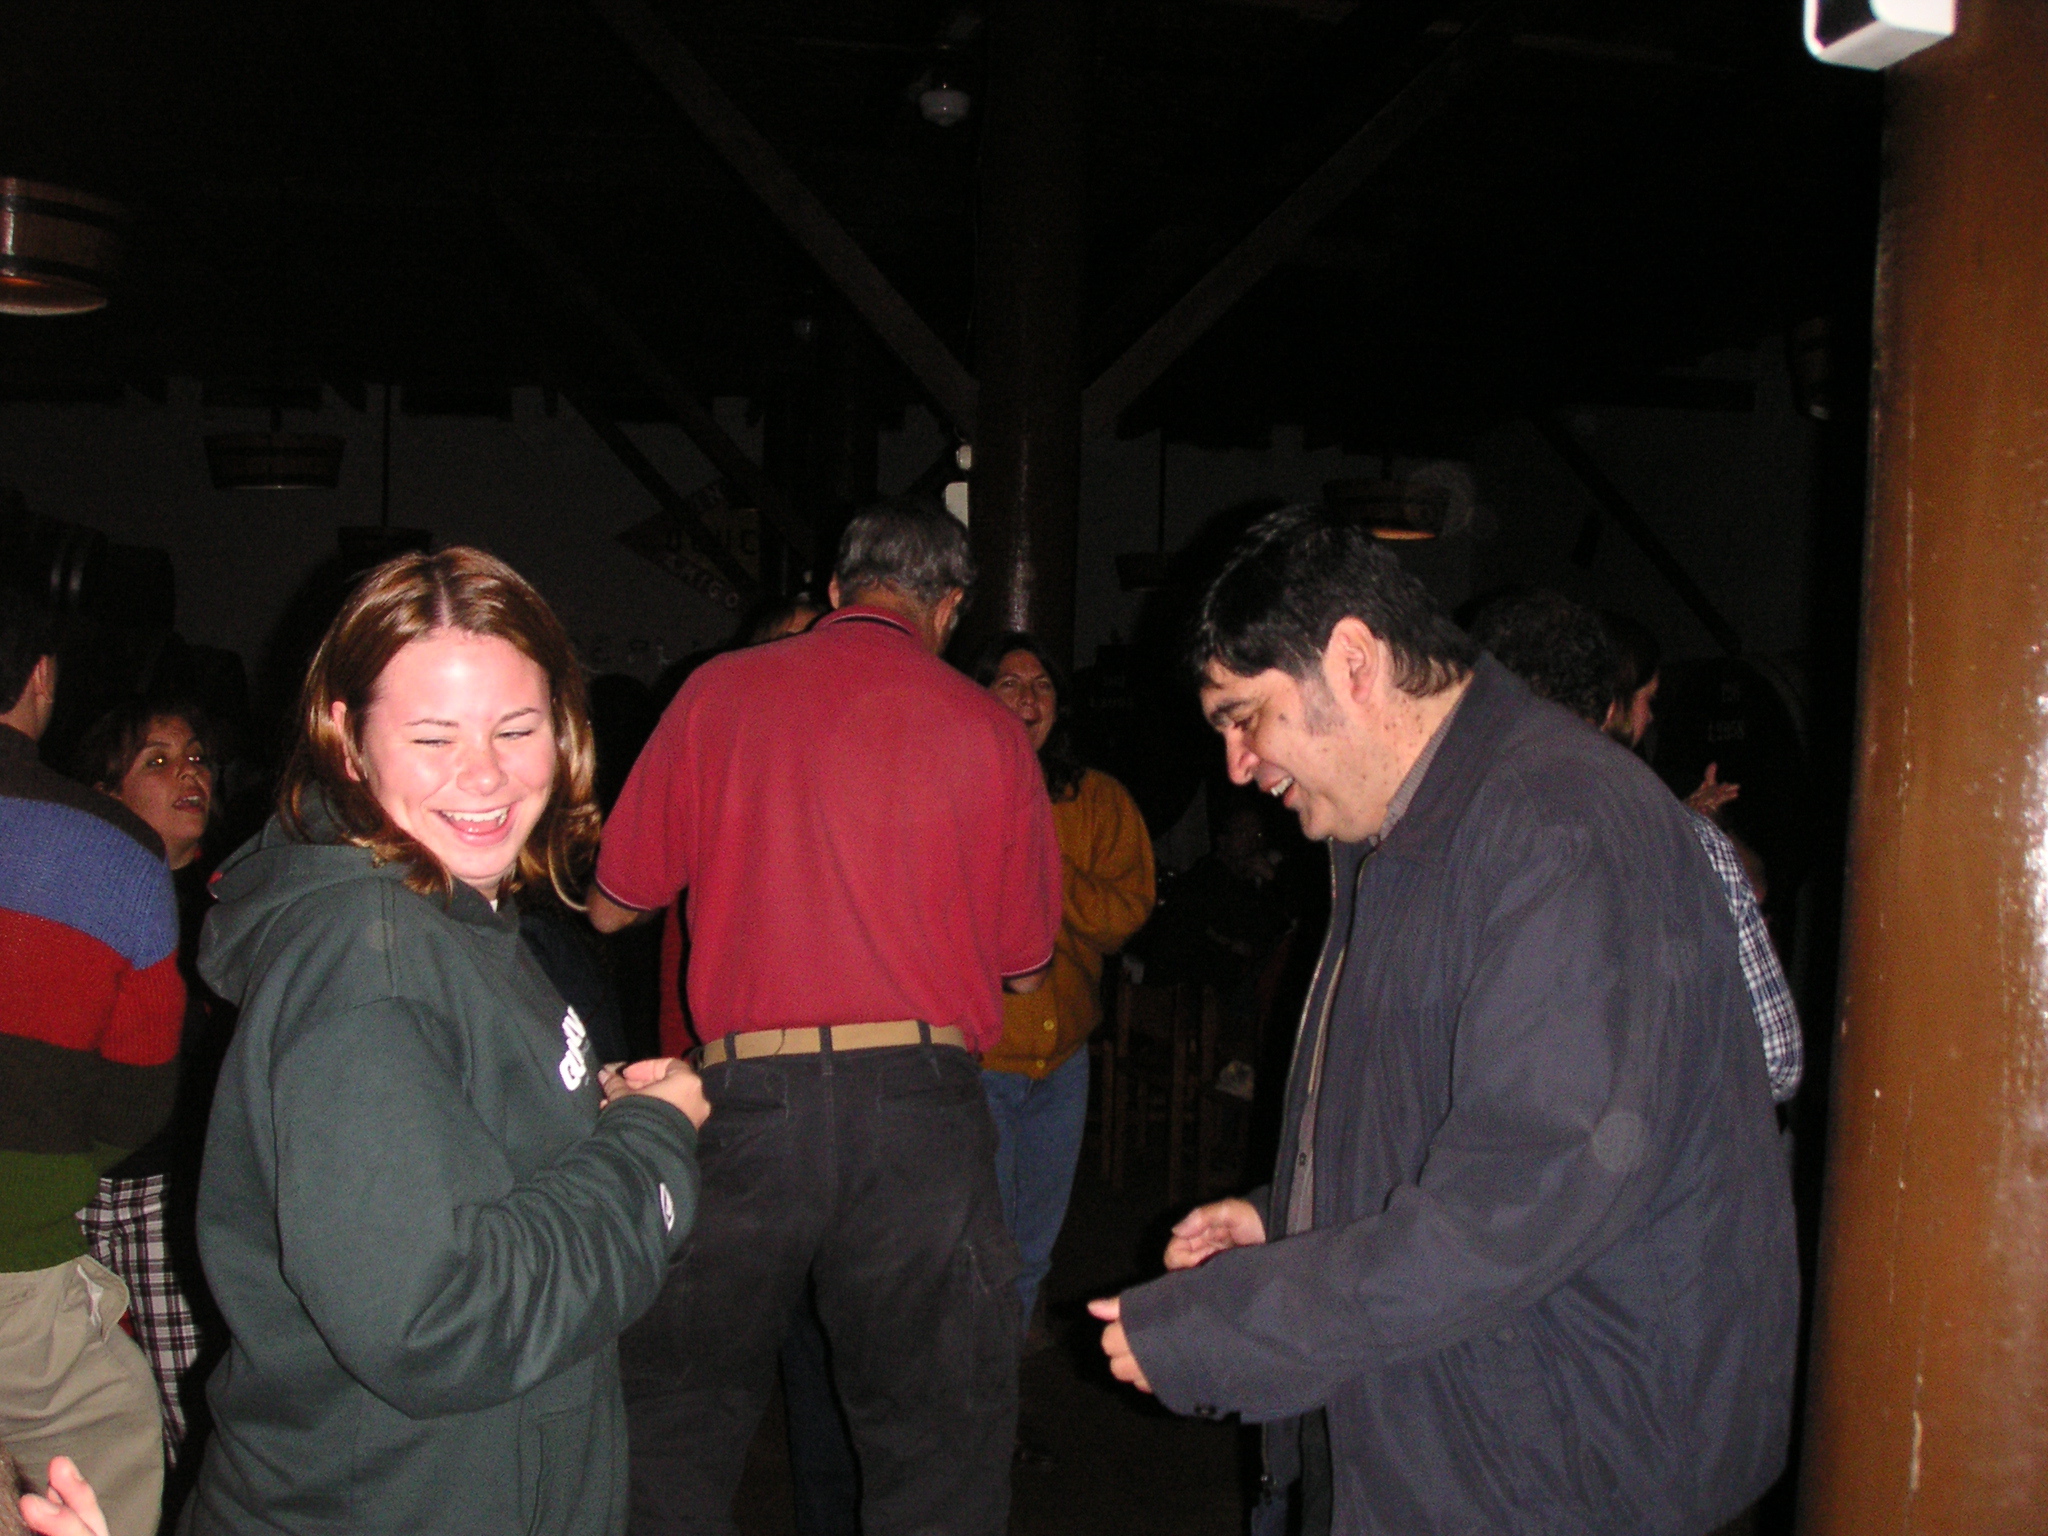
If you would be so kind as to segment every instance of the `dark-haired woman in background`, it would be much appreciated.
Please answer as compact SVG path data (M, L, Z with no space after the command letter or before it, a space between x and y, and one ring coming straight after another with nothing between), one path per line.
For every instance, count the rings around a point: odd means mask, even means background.
M1042 644L1027 633L997 635L981 652L973 675L1025 725L1046 776L1063 863L1063 917L1049 983L1034 993L1006 995L1004 1036L984 1058L983 1081L998 1134L998 1179L1007 1222L1021 1252L1020 1297L1027 1331L1068 1203L1082 1140L1088 1096L1088 1038L1100 1021L1100 985L1104 961L1145 923L1155 896L1153 852L1139 809L1123 786L1106 774L1081 766L1061 706L1065 690L1059 667Z
M175 1470L187 1428L187 1407L181 1395L210 1338L201 1323L211 1309L194 1302L205 1295L191 1233L191 1209L211 1090L230 1017L200 984L191 966L207 904L202 845L214 813L215 745L206 716L192 704L138 698L122 703L95 722L80 741L73 758L73 776L124 803L159 835L173 876L179 912L179 958L187 982L177 1098L171 1120L156 1137L104 1174L83 1226L94 1256L130 1288L132 1327L157 1380L162 1400L167 1468Z

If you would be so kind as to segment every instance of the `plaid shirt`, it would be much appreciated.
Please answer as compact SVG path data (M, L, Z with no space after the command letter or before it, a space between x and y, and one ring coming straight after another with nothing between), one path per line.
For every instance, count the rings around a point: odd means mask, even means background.
M1741 965L1761 1035L1774 1102L1785 1103L1796 1094L1803 1072L1803 1043L1796 1006L1736 850L1724 832L1704 815L1688 812L1696 836L1724 887L1730 911L1736 922Z

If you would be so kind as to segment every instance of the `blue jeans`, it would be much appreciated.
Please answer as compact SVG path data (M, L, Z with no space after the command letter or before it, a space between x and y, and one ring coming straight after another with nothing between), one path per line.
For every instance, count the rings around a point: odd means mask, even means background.
M1020 1251L1022 1267L1018 1283L1023 1326L1028 1327L1037 1293L1050 1268L1052 1251L1064 1220L1082 1145L1089 1090L1089 1054L1085 1045L1043 1079L1036 1080L1019 1073L983 1070L982 1081L997 1134L996 1173L1004 1219Z

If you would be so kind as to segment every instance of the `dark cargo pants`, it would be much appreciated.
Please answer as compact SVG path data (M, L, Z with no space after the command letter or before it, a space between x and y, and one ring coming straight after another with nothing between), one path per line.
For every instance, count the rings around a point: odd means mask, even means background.
M725 1062L703 1072L713 1110L698 1143L703 1185L694 1229L654 1306L620 1340L631 1449L633 1534L735 1532L731 1509L744 1461L772 1388L778 1349L807 1273L815 1278L817 1301L862 1470L864 1536L1000 1534L1006 1528L1017 1403L1017 1251L1002 1222L993 1164L994 1134L974 1061L956 1047L912 1046Z

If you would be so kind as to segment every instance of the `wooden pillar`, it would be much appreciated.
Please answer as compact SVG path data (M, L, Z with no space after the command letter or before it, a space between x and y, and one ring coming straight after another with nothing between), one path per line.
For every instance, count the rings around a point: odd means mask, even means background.
M1805 1536L2048 1532L2048 232L2048 9L2035 0L1965 0L1956 36L1895 68L1888 82L1886 176L1879 242L1872 477L1858 773L1849 869L1849 905L1801 1501Z
M969 523L982 578L970 629L984 635L1005 628L1031 629L1063 660L1072 652L1080 443L1079 313L1083 250L1083 99L1086 65L1084 0L995 0L988 10L989 83L981 149L981 209L976 252L975 363L980 391Z

